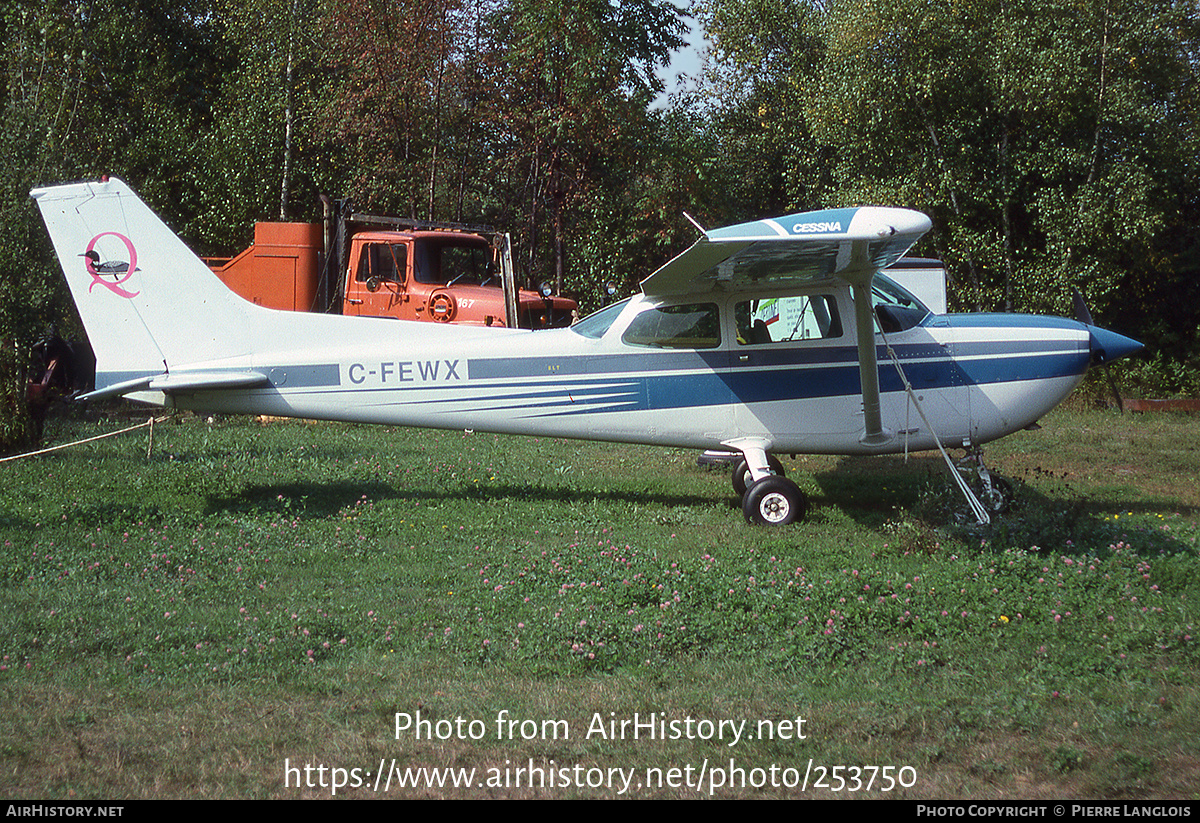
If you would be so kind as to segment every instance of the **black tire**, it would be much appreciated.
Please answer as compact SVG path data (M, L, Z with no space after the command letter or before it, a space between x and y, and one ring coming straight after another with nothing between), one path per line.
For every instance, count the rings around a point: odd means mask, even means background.
M732 474L732 484L734 491L743 498L752 481L746 458L742 458L736 464ZM775 476L785 477L785 470L780 461L772 455L767 455L768 467Z
M742 508L747 521L752 524L777 526L801 521L807 512L807 498L794 482L780 476L772 475L763 478L749 488L743 498Z

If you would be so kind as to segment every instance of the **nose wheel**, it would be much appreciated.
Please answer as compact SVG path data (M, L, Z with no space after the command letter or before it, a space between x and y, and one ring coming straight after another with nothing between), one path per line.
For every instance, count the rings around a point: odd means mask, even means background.
M988 479L990 482L985 484L982 492L979 496L981 502L988 508L991 513L1000 514L1008 510L1013 503L1015 496L1011 483L1005 479L991 474Z
M963 459L959 461L957 468L959 474L976 495L980 503L992 514L1002 514L1014 504L1015 494L1011 482L1004 478L990 472L984 463L981 449L977 446L969 446Z

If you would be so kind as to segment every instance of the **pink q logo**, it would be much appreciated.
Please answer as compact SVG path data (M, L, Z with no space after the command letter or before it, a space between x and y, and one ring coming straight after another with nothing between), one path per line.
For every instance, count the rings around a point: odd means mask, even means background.
M141 292L129 292L120 286L131 277L137 266L137 253L132 243L127 237L115 232L104 232L95 236L89 243L84 254L86 270L94 280L89 288L89 294L96 285L100 285L121 297L129 299L137 296ZM98 241L105 236L117 237L125 246L129 255L128 263L118 261L101 263L99 254L95 249ZM102 279L102 274L118 278L110 281Z

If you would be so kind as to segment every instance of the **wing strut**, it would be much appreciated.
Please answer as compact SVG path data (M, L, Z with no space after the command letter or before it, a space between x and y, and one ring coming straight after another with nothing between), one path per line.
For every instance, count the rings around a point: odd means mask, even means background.
M883 429L881 415L880 391L876 348L874 340L875 329L871 282L870 277L865 284L857 283L853 285L861 388L864 412L864 432L860 439L863 444L869 446L882 446L891 440L893 435Z

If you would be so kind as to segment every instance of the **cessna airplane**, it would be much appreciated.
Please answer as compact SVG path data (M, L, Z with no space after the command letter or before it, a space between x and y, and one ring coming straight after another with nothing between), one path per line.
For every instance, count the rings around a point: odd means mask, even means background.
M733 477L749 522L780 525L803 518L807 500L772 455L785 453L876 454L977 446L1031 425L1071 393L1092 362L1107 362L1140 349L1140 343L1080 321L1009 314L935 315L880 272L897 261L932 225L924 214L903 209L868 207L813 212L714 229L645 280L640 294L602 309L568 329L538 331L467 327L263 309L234 295L122 181L112 178L33 190L97 358L96 398L121 395L158 405L208 412L259 414L727 450L744 456ZM988 512L977 500L972 505L982 521ZM984 469L984 492L996 491Z

